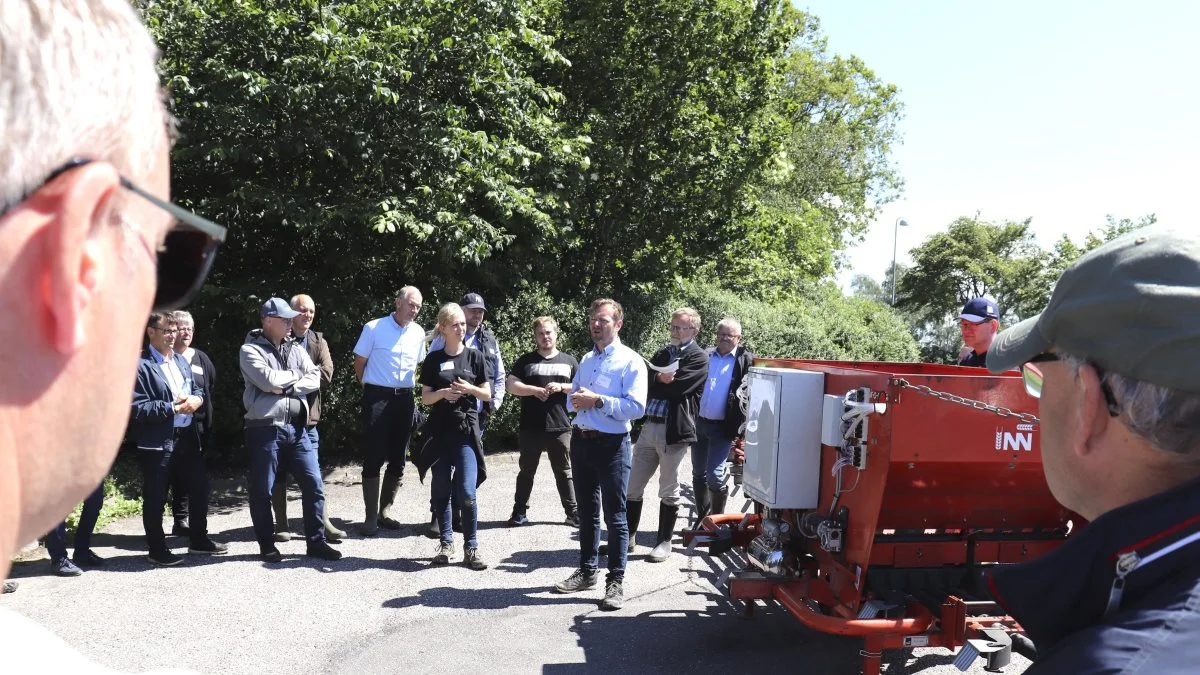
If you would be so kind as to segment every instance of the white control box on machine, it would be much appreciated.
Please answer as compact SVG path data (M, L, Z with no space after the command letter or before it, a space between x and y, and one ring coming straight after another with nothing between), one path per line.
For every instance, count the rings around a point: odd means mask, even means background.
M754 366L747 374L749 397L745 437L745 459L743 485L748 496L768 507L779 509L810 509L818 507L821 458L821 437L824 400L824 373L803 370Z

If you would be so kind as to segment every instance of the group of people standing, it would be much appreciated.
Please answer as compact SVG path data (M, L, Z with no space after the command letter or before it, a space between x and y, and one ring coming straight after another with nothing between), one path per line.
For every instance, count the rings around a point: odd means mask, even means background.
M433 564L448 564L457 557L455 530L463 533L462 564L479 571L489 567L479 550L477 489L488 477L482 437L506 393L520 398L519 468L509 526L525 526L535 476L543 453L549 457L566 525L580 528L581 565L555 590L574 593L597 585L599 557L609 557L603 608L620 607L624 572L642 517L643 492L657 470L661 503L654 544L646 559L657 563L668 558L681 504L679 465L691 450L697 517L725 509L725 462L744 421L736 393L753 357L741 345L741 325L729 317L718 324L714 348L699 347L700 315L685 307L672 314L670 343L647 360L619 341L624 309L613 299L596 300L588 312L593 348L579 360L558 350L558 322L551 316L538 316L531 323L533 347L506 369L496 337L482 324L488 308L477 292L441 307L429 334L415 321L424 303L419 289L409 286L398 292L393 312L365 324L354 348L354 370L362 389L364 519L358 532L365 537L402 526L393 508L410 458L422 479L430 478L430 534L440 540ZM249 332L239 351L239 367L245 384L243 399L251 521L263 561L276 562L284 557L276 544L290 540L286 494L289 475L300 485L306 555L333 561L343 554L332 546L348 535L330 522L319 463L321 390L333 381L334 365L327 340L312 328L316 312L314 299L301 293L289 301L271 297L260 308L261 326ZM147 343L138 370L129 435L137 449L143 476L143 519L150 563L166 567L183 559L169 548L162 523L170 492L174 534L188 538L188 554L221 555L229 548L208 536L207 519L210 486L203 459L212 427L211 392L216 376L210 357L191 345L195 323L187 312L153 313L146 328ZM70 575L105 563L90 549L89 538L104 495L100 489L85 502L72 559L65 554L65 525L47 537L55 573ZM630 440L635 421L645 417L636 446ZM608 547L600 544L602 516L608 531Z

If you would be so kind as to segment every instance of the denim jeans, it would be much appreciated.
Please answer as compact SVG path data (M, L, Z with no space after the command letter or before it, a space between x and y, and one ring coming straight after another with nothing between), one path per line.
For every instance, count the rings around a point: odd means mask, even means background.
M315 451L304 428L289 424L281 426L246 427L245 435L250 465L248 485L251 517L256 539L262 547L273 546L274 524L271 501L271 491L281 466L298 481L302 494L303 516L306 538L309 543L325 541L323 482Z
M76 531L74 546L76 552L90 549L90 539L92 534L104 501L104 486L103 482L85 499ZM66 542L67 536L65 520L46 535L46 546L52 563L67 558Z
M162 449L138 449L143 482L143 525L146 536L148 550L153 555L168 552L162 523L170 471L170 466L174 445L174 439L165 442Z
M458 495L457 506L461 506L462 526L466 548L477 548L478 511L476 497L476 487L478 472L476 456L469 437L458 431L449 431L432 441L440 446L437 458L432 466L432 510L438 515L442 543L453 542L451 507L452 494Z
M320 437L316 425L306 427L305 433L311 446L319 467L319 443ZM286 483L289 475L286 465L280 464L276 470L275 489L286 490Z
M608 434L593 438L585 438L576 430L572 435L570 452L573 478L579 511L580 525L581 569L590 574L597 572L601 507L608 532L608 581L622 581L627 564L629 532L626 514L626 496L632 460L632 450L628 434Z
M728 435L724 428L724 424L700 419L697 423L697 440L692 446L693 483L698 484L703 481L710 490L719 492L725 484L726 472L725 467L734 439Z

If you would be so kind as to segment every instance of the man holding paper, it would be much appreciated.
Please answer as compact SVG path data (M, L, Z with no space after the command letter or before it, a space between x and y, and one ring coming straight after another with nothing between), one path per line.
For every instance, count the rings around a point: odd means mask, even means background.
M679 467L690 447L696 440L696 418L707 370L707 355L695 342L700 329L701 317L695 309L684 307L672 313L670 325L671 343L655 354L649 363L653 375L650 379L645 423L634 448L628 495L629 553L635 549L634 540L641 516L644 490L655 471L659 470L660 511L656 543L648 558L652 562L664 562L671 553L671 540L678 514L680 495Z

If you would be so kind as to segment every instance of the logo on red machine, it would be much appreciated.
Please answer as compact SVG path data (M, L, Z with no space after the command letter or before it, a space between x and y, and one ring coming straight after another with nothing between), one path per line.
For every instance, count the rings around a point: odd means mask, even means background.
M1016 431L1009 431L1002 428L997 428L995 438L995 450L1006 452L1017 452L1021 451L1032 452L1033 448L1033 425L1026 423L1016 424Z

